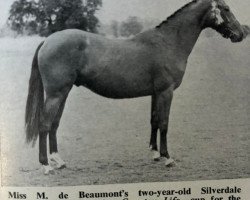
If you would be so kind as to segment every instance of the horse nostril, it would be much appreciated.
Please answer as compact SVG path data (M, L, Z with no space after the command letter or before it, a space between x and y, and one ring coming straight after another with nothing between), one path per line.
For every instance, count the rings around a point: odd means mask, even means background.
M244 33L242 31L239 35L238 40L236 41L241 42L244 38Z
M240 36L241 40L243 40L245 35L244 32L241 32Z

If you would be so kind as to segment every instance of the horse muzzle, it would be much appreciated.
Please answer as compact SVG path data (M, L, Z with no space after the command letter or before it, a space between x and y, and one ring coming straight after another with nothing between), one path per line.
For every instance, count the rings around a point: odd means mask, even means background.
M244 33L242 32L243 33L236 34L232 34L230 37L231 42L235 43L240 42L244 39Z
M233 43L240 42L244 39L245 35L243 26L239 25L241 24L239 22L237 28L233 29L229 29L230 31L230 38Z

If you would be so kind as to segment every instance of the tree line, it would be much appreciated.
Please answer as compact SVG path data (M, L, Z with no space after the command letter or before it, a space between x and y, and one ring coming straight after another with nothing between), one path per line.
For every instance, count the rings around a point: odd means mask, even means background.
M97 32L99 21L95 14L98 9L102 6L102 0L17 0L11 5L10 14L8 20L8 24L11 28L19 34L26 34L30 35L34 34L38 34L41 36L47 36L57 31L71 28L75 28L86 31L93 32Z
M90 32L97 33L100 26L99 19L95 15L97 10L101 8L102 4L102 0L15 0L11 6L7 23L10 28L18 34L23 35L21 34L30 35L37 34L41 36L47 36L57 31L60 31L66 29L74 28ZM121 23L114 21L111 24L112 35L115 37L128 37L137 34L143 30L143 26L138 17L129 17L128 19Z
M125 21L121 22L119 22L115 20L112 21L110 25L110 28L112 32L111 34L115 37L129 37L141 32L142 31L144 27L143 24L139 18L135 16L129 16Z

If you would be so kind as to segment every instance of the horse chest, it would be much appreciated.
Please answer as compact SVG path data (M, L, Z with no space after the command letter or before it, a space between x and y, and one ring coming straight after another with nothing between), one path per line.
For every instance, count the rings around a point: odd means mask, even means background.
M185 72L186 66L186 62L181 62L183 63L176 63L170 64L170 63L163 65L157 67L157 70L155 70L154 77L154 87L156 91L161 91L165 90L169 87L173 85L175 89L179 87L181 83Z
M175 71L174 69L172 76L173 76L175 89L179 87L183 79L184 73L185 75L186 64L184 64L182 65L177 67Z

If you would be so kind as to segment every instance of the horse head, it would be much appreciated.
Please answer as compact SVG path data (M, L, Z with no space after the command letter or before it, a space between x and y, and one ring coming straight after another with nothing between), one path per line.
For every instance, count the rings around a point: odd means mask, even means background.
M205 17L204 22L205 20L205 26L213 29L220 33L224 38L230 38L232 42L239 42L243 40L244 36L244 31L242 27L234 15L231 11L229 7L224 1L225 0L211 0L211 6Z

